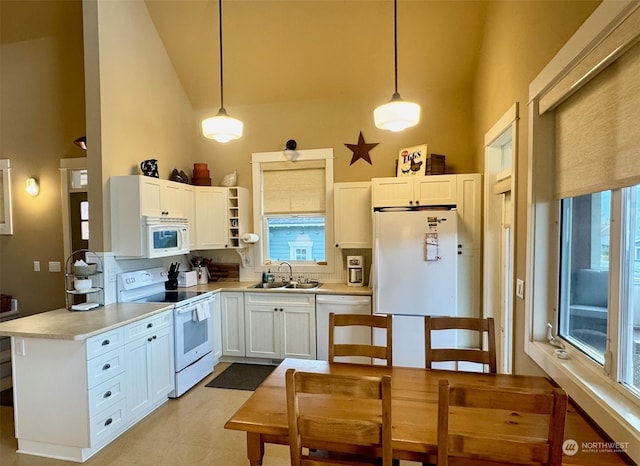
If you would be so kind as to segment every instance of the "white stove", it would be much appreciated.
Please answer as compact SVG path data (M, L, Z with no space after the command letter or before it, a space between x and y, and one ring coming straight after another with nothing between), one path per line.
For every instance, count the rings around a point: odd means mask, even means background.
M118 275L118 302L143 302L174 303L174 335L175 373L175 390L168 396L176 399L212 372L214 364L213 352L213 327L211 316L214 299L212 292L205 292L178 290L165 290L165 283L168 277L167 272L162 268L153 268L122 273Z

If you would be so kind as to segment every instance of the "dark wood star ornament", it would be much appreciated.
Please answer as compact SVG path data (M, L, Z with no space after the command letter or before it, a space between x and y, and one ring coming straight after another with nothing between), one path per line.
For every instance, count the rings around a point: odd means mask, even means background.
M357 160L362 159L372 165L372 162L369 153L378 143L366 143L362 134L360 131L358 140L358 144L351 144L345 143L345 146L349 148L353 153L350 165L353 165Z

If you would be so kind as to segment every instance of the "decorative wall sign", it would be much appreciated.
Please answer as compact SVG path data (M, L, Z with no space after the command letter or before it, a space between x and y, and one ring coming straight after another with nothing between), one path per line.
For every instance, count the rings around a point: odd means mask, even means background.
M379 144L377 143L366 143L362 134L360 131L358 140L358 144L351 144L345 143L345 146L349 148L353 153L353 155L350 164L351 165L359 159L363 159L371 165L373 164L370 158L369 151Z
M400 149L397 167L397 176L425 175L425 173L427 162L427 144Z

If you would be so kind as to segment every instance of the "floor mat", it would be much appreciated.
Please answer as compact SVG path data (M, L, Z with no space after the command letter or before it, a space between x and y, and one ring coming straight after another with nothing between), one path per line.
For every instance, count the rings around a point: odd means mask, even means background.
M206 387L221 388L254 391L270 373L274 370L276 366L268 365L234 363L205 385Z

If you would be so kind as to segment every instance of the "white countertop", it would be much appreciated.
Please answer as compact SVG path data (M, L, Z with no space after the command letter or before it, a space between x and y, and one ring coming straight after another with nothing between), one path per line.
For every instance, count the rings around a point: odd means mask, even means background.
M158 303L115 303L98 309L87 311L69 311L64 308L32 315L0 323L0 336L72 340L83 340L100 333L144 318L149 316L172 308L174 304Z
M312 289L290 289L280 288L270 289L250 288L258 282L253 281L249 282L245 281L243 282L219 281L182 289L197 291L237 291L267 293L301 293L321 295L328 294L363 295L368 296L372 295L372 289L368 287L357 287L351 286L341 283L323 283L320 287Z

